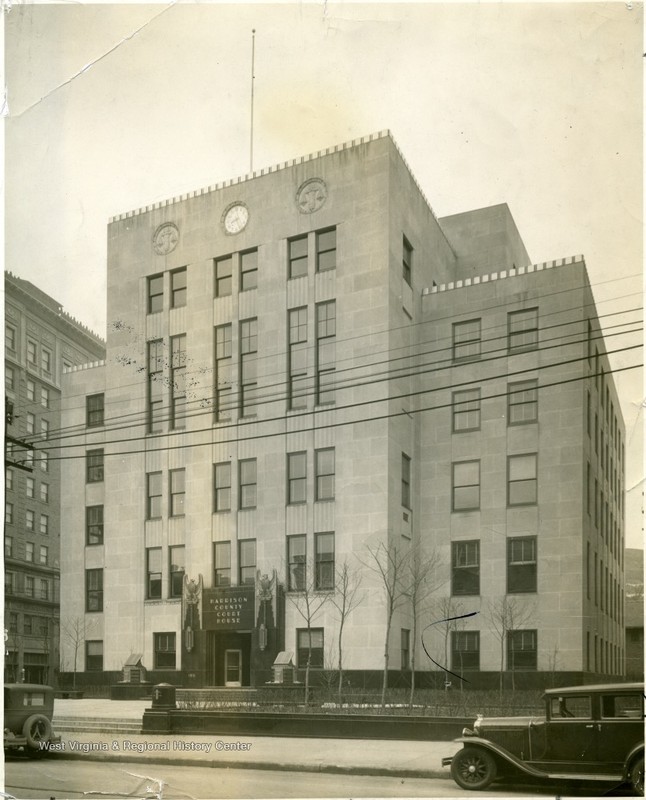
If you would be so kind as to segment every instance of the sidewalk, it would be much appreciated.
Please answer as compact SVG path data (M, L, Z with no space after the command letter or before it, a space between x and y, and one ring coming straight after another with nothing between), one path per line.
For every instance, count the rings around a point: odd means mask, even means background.
M311 738L281 738L265 736L169 735L106 733L111 722L141 720L145 708L151 707L149 701L71 700L56 699L53 729L62 736L61 755L66 758L81 758L93 760L161 762L177 765L195 765L225 768L325 772L408 777L449 777L448 769L441 767L441 759L456 752L461 745L453 742ZM101 732L57 731L56 721L104 721Z

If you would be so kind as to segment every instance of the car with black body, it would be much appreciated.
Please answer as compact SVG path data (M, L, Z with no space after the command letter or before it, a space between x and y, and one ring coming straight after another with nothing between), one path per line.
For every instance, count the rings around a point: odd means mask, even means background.
M644 687L642 683L614 683L550 689L544 693L545 716L484 718L479 714L472 729L465 728L457 741L464 745L453 757L442 759L442 766L450 766L453 779L464 790L483 790L498 778L514 775L532 776L539 779L630 782L636 794L644 794Z
M32 758L45 753L49 744L61 742L61 737L54 734L52 725L55 691L53 687L41 684L21 683L9 683L4 685L4 752L21 751Z

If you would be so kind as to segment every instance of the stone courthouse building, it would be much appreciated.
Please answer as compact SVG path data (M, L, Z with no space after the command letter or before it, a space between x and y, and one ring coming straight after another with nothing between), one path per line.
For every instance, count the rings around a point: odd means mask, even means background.
M286 652L298 668L335 669L340 615L332 600L341 596L338 576L345 564L362 580L356 608L344 620L343 665L353 686L380 681L387 621L384 584L374 568L388 556L434 566L416 618L402 579L390 630L389 651L393 685L405 685L413 661L423 683L442 685L445 673L426 656L420 638L435 660L478 685L497 685L500 670L514 672L515 685L544 685L547 673L561 681L623 674L624 426L583 257L532 265L506 204L437 219L388 131L113 218L108 227L107 359L99 366L73 367L65 377L64 429L70 430L63 469L62 616L85 623L83 682L103 684L116 680L127 658L139 653L151 679L186 686L255 686L269 681L277 654ZM470 615L452 623L439 623L447 611ZM308 620L307 602L320 607Z

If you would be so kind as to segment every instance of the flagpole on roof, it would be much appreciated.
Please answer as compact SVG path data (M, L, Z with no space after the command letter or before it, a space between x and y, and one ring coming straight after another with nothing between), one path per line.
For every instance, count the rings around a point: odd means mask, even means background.
M253 172L253 137L254 115L254 81L255 77L254 73L255 59L255 29L252 29L252 46L251 69L251 109L250 132L250 172Z

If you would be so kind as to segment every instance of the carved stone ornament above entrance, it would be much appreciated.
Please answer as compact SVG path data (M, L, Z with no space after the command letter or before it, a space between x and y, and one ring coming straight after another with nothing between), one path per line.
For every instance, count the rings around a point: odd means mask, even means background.
M179 231L177 227L174 223L164 223L157 228L153 237L153 250L159 255L166 255L172 252L176 247L179 241Z
M296 201L299 211L304 214L308 214L316 212L325 204L327 197L327 188L325 183L322 179L314 178L306 181L299 187L296 196Z

